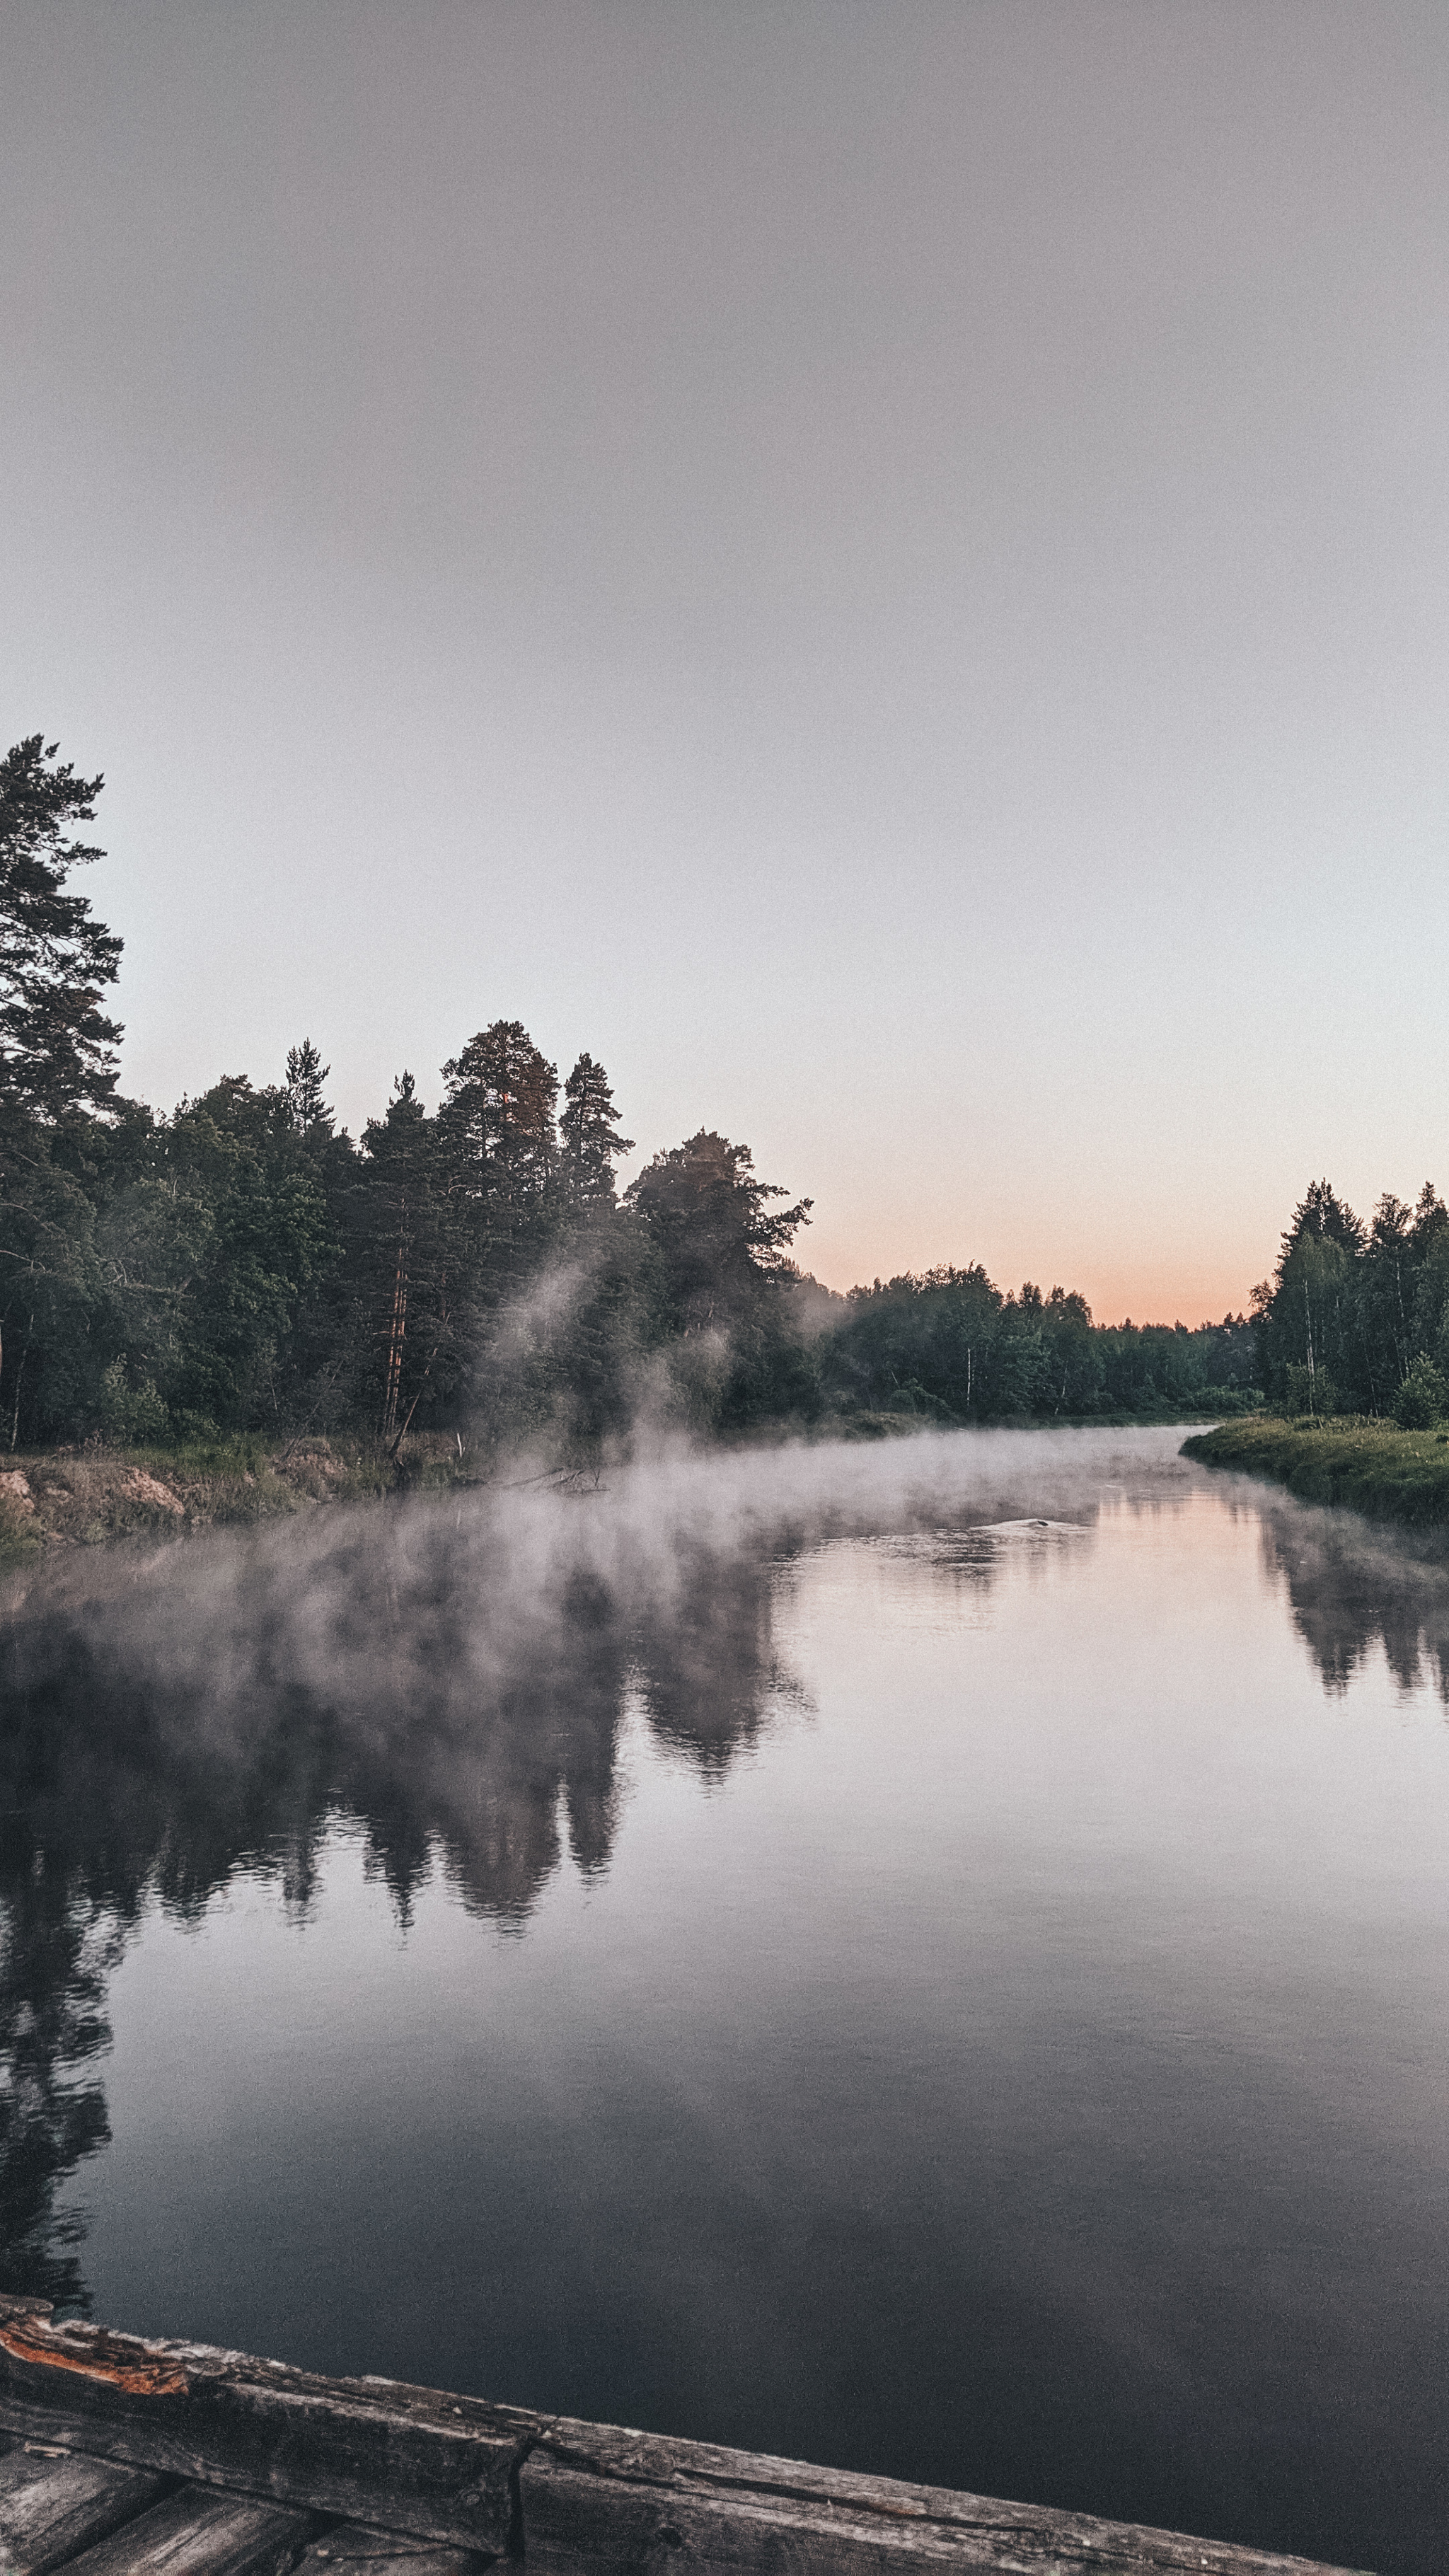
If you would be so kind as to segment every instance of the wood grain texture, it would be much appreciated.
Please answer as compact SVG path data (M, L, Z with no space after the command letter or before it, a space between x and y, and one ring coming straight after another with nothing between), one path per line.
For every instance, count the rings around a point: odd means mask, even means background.
M541 2433L519 2476L528 2565L534 2576L650 2576L667 2569L682 2576L927 2576L927 2570L995 2570L1006 2576L1190 2576L1344 2576L1317 2562L1026 2505L558 2419Z
M332 2380L203 2345L141 2342L82 2326L48 2327L37 2305L1 2298L0 2428L283 2506L335 2516L329 2530L307 2525L285 2566L304 2564L307 2576L474 2576L494 2558L524 2556L539 2576L925 2576L932 2570L995 2570L999 2576L1346 2576L1319 2563L1236 2545L518 2410L379 2380ZM108 2541L75 2562L93 2576L154 2566L190 2576L191 2559L105 2559Z
M480 2576L492 2562L476 2552L400 2538L395 2534L348 2524L330 2527L302 2558L296 2576Z
M73 2562L77 2576L290 2576L305 2548L312 2526L308 2517L271 2505L191 2487L180 2490Z
M383 2519L400 2534L447 2542L496 2556L506 2549L514 2511L511 2475L539 2420L522 2412L384 2380L329 2379L275 2362L201 2345L127 2338L81 2323L48 2329L38 2308L0 2299L0 2321L10 2332L0 2351L0 2428L29 2438L53 2441L117 2461L370 2523ZM96 2374L80 2366L92 2352L107 2366Z
M102 2328L85 2328L74 2332L68 2327L55 2328L46 2320L23 2318L0 2323L0 2347L16 2359L44 2362L140 2395L167 2395L185 2391L185 2371L168 2358L158 2358L134 2339L114 2335Z
M48 2458L16 2443L0 2459L0 2564L9 2576L44 2576L145 2510L163 2493L165 2481L157 2475L74 2454Z

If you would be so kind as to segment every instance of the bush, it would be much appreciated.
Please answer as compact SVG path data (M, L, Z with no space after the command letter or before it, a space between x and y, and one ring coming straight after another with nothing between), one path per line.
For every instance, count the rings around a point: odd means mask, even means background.
M1449 1414L1449 1381L1427 1357L1421 1355L1411 1366L1400 1383L1393 1405L1394 1419L1401 1429L1420 1430L1429 1428Z
M1321 1368L1311 1374L1303 1364L1291 1363L1286 1370L1286 1392L1290 1412L1297 1415L1310 1414L1318 1418L1340 1413L1343 1408L1338 1389L1326 1371Z
M101 1379L97 1412L101 1431L107 1441L120 1446L133 1446L164 1441L170 1428L169 1410L149 1377L133 1388L128 1382L125 1362L118 1357L109 1364Z
M0 1574L29 1563L39 1552L41 1541L34 1515L7 1494L0 1494Z

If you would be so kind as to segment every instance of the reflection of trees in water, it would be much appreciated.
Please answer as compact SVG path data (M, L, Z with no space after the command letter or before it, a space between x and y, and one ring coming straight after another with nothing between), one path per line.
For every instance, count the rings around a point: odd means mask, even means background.
M58 2205L79 2166L108 2136L96 2062L106 2045L105 1976L150 1901L194 1920L240 1870L273 1873L290 1908L310 1906L329 1827L349 1822L405 1925L420 1887L438 1866L470 1913L520 1926L567 1847L586 1874L607 1868L620 1818L620 1727L632 1707L662 1745L715 1782L779 1707L802 1699L773 1642L773 1593L781 1529L799 1546L840 1523L831 1467L818 1494L762 1514L723 1477L646 1479L609 1510L516 1491L507 1501L322 1518L258 1536L50 1565L0 1628L0 2284L80 2300L79 2221ZM863 1486L855 1527L889 1527L952 1588L977 1594L993 1581L998 1543L970 1522L1020 1505L979 1488L961 1498L961 1525L921 1525L904 1499Z
M95 2062L107 2045L105 1978L149 1900L191 1919L242 1869L275 1872L289 1905L308 1906L327 1829L340 1818L360 1828L368 1871L385 1882L402 1923L437 1862L471 1913L519 1925L561 1859L562 1832L581 1871L607 1867L619 1821L619 1733L632 1698L659 1739L717 1779L792 1687L772 1644L771 1563L758 1550L681 1546L661 1581L632 1567L545 1566L531 1594L445 1540L410 1563L343 1546L322 1559L310 1588L290 1588L264 1557L243 1582L209 1587L199 1548L100 1600L55 1601L12 1623L3 1643L4 1722L0 1730L0 2284L85 2304L76 2252L84 2221L56 2204L79 2166L110 2134Z
M1408 1691L1430 1674L1444 1702L1449 1703L1449 1571L1440 1542L1415 1543L1333 1515L1268 1505L1262 1509L1262 1546L1266 1571L1284 1582L1295 1626L1309 1648L1327 1690L1341 1694L1375 1646L1381 1645L1396 1682Z
M58 2302L76 2301L82 2288L76 2248L85 2230L80 2215L55 2208L57 2190L109 2136L105 2099L93 2065L111 2037L103 2014L105 1974L118 1952L117 1934L76 1889L72 1873L43 1852L14 1848L14 1833L7 1831L3 1858L4 1938L0 1961L0 2241L6 2252L7 2277Z
M769 1706L800 1699L797 1684L776 1658L772 1630L773 1595L756 1562L746 1555L720 1559L697 1547L684 1550L679 1591L664 1610L656 1607L639 1623L634 1670L640 1701L657 1740L688 1757L713 1780L722 1778L734 1754L757 1739Z

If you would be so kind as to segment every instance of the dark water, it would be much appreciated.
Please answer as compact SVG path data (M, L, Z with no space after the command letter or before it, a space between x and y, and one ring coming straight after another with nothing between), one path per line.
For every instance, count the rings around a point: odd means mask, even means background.
M1176 1462L1176 1434L987 1435L681 1466L591 1494L519 1493L64 1569L10 1608L4 1635L0 2193L8 2276L121 2323L603 2418L1410 2572L1442 2567L1449 2431L1449 2140L1446 2136L1449 1573L1388 1540ZM1070 1527L980 1530L1035 1515Z

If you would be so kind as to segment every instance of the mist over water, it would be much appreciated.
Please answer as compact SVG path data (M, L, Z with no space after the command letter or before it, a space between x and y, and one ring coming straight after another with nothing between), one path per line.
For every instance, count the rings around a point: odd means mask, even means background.
M1439 2565L1445 2491L1449 2172L1444 2126L1449 1574L1435 1555L1187 1465L1174 1432L949 1434L874 1446L655 1456L583 1490L543 1482L49 1564L4 1601L0 2202L8 2277L121 2323L767 2449L1418 2573Z

